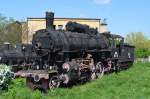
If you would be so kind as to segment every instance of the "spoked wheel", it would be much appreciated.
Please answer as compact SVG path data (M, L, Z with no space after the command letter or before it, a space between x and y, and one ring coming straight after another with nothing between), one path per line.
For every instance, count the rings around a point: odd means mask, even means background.
M98 62L96 66L96 75L98 78L102 78L102 77L104 74L104 67L101 62Z
M58 77L56 76L52 76L49 82L49 89L59 88L58 87L60 86L60 82Z

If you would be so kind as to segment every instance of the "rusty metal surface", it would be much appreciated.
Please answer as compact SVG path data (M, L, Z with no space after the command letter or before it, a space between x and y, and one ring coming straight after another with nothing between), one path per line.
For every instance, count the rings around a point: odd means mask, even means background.
M17 71L19 72L15 73L15 77L26 77L38 75L40 79L41 78L49 79L49 72L46 70L31 70L25 71L21 70L23 71Z

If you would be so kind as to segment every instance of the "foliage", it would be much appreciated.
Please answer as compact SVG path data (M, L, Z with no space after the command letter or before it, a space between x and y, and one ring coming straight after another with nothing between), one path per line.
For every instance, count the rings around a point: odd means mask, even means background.
M20 23L16 21L12 18L10 18L8 19L7 17L3 16L0 14L0 36L1 34L0 39L0 45L1 45L5 42L9 42L13 44L20 43L21 41L22 28Z
M135 55L140 58L146 58L146 57L150 56L150 51L148 49L144 48L137 48L135 52Z
M0 68L0 89L5 89L9 86L8 85L12 79L14 74L12 73L10 69L7 65L2 65L1 63Z
M150 83L149 85L150 79L150 63L135 63L133 67L126 71L123 71L118 74L114 74L106 75L101 79L98 79L94 81L89 82L83 85L73 86L75 87L69 88L60 88L52 90L49 90L48 93L44 94L39 91L38 90L33 92L33 91L26 87L25 80L26 79L18 79L14 80L12 84L11 84L8 92L6 92L2 91L0 94L0 99L149 99L150 95Z
M144 33L140 32L136 32L132 33L129 33L126 38L126 42L135 46L135 53L136 57L140 58L144 58L150 56L150 39L149 41L147 37L146 39L146 35L145 37Z

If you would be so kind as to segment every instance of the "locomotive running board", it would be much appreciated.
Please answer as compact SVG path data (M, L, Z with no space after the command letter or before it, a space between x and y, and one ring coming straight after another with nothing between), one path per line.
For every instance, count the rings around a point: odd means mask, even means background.
M22 71L18 71L16 74L15 72L15 77L21 77L25 78L30 76L31 75L39 75L41 79L42 78L49 79L49 72L46 70L30 70L24 71L26 70L20 70Z

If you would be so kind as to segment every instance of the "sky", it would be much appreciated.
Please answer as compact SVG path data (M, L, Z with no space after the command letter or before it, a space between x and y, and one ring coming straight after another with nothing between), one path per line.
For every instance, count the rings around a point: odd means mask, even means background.
M108 26L109 30L110 31L115 34L119 34L125 37L128 33L133 32L144 32L147 37L150 38L150 0L1 0L0 5L0 13L3 15L7 17L12 17L17 20L21 21L25 21L28 17L45 17L45 12L47 11L51 11L55 12L55 17L60 17L87 18L94 18L107 19Z

